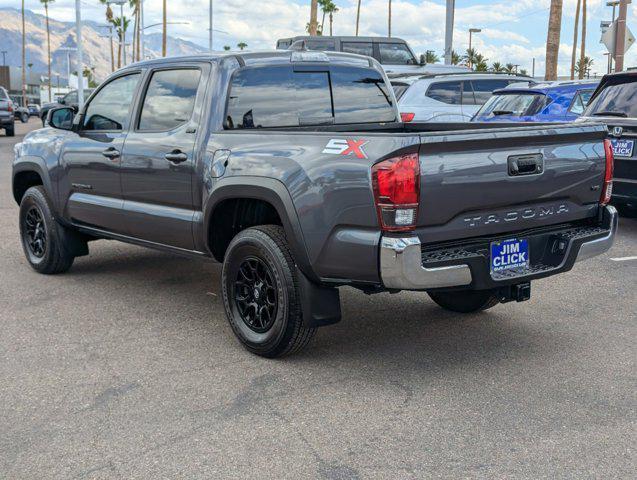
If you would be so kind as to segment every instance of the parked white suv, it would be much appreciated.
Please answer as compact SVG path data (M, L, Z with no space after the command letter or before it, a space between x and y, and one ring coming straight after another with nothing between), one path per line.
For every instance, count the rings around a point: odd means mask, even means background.
M490 98L493 91L507 87L509 84L523 82L529 83L534 82L532 78L513 74L477 73L456 73L441 75L406 75L392 78L391 82L398 100L398 105L403 122L468 122L485 102Z

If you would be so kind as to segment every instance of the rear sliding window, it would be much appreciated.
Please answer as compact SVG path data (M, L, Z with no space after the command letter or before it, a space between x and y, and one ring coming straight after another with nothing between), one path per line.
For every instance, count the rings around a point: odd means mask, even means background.
M284 127L358 123L392 122L396 120L390 94L380 73L374 70L362 68L331 66L330 71L295 71L289 66L245 68L235 72L231 84L225 125L225 129Z

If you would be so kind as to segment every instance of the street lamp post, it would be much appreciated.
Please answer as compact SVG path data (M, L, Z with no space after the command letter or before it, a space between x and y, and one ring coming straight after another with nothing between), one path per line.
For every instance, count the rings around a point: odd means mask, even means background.
M78 78L78 105L80 109L84 102L83 75L83 62L82 39L81 5L80 0L75 0L76 14L76 26L77 34L76 32L77 54Z
M454 17L455 9L455 0L446 0L446 14L445 37L445 64L449 65L452 64L453 40Z
M471 52L472 46L472 34L475 33L480 33L481 31L481 29L477 28L470 28L469 31L469 49ZM472 68L471 59L469 59L469 68Z
M213 52L213 0L209 0L209 51Z
M6 54L9 52L5 50L1 51L0 53L2 53L3 59L3 66L6 66Z

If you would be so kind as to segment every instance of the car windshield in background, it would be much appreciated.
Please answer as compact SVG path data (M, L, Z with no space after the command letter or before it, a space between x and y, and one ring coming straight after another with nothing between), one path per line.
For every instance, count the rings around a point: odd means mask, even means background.
M376 123L397 121L389 92L380 73L372 69L345 67L333 67L328 71L294 71L291 67L269 67L247 68L238 71L233 77L230 93L225 125L226 129L304 126L355 123Z
M521 116L532 115L539 111L539 106L544 104L545 95L536 93L512 93L508 94L501 94L493 95L481 109L476 116L496 116L500 115L515 116Z
M406 45L401 43L379 43L379 51L381 64L392 65L413 65L417 64L416 59Z
M591 101L585 113L586 116L615 116L637 118L637 82L633 82L610 85L603 89L596 98Z

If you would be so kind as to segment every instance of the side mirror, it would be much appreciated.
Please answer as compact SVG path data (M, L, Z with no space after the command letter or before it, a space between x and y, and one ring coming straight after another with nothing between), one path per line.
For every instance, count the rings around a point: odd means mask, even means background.
M75 109L68 107L59 108L50 110L47 116L47 124L53 128L64 130L72 130L73 126L73 121L75 113Z

